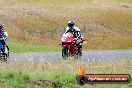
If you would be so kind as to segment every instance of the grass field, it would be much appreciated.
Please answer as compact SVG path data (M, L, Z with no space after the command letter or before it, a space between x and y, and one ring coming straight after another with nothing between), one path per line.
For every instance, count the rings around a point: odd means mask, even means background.
M22 53L35 52L56 52L61 50L62 49L57 46L49 45L46 44L42 45L34 44L20 43L11 43L13 44L9 44L11 52L18 53Z
M0 23L4 25L5 30L9 33L9 39L7 43L9 46L11 52L19 53L38 52L54 52L62 50L60 45L59 45L61 37L66 28L68 20L74 20L77 26L81 29L82 33L87 41L87 44L83 45L84 50L99 50L132 49L132 0L0 0ZM128 74L132 75L132 58L129 59L126 59L117 61L105 62L102 61L100 62L77 60L66 60L50 62L48 61L42 62L38 62L23 60L16 61L0 62L0 88L38 88L44 86L50 88L52 88L54 83L63 87L64 88L107 88L132 88L132 82L129 84L100 84L79 86L76 81L76 77L78 70L79 65L81 65L86 69L86 73L91 74Z
M100 50L109 49L132 49L132 28L132 17L131 19L132 12L132 8L131 10L132 5L131 0L82 0L70 0L66 1L56 0L24 0L14 0L6 1L2 0L1 3L1 9L0 16L1 20L0 21L8 32L9 34L9 40L11 47L15 43L19 45L19 43L23 44L24 45L25 43L29 44L29 42L34 45L34 42L39 44L39 45L41 49L41 45L45 44L49 44L56 45L58 49L59 48L58 43L60 43L60 39L67 25L68 20L72 20L71 19L75 21L77 26L81 29L83 35L88 42L86 45L84 45L85 50L94 49L102 49ZM17 50L13 48L15 50L11 50L13 51ZM49 41L51 42L46 42Z
M132 65L131 64L132 60L130 59L126 59L128 60L120 60L115 62L115 61L107 63L108 62L97 62L89 61L91 62L83 61L79 61L69 60L63 61L65 60L60 61L50 62L42 62L26 61L22 61L2 63L1 61L0 66L1 64L0 71L0 86L2 86L5 88L28 88L26 87L32 88L36 86L40 87L40 86L44 85L52 88L52 86L49 82L49 84L41 83L40 81L40 85L35 84L33 83L34 81L37 82L40 80L48 80L56 82L59 85L63 86L63 88L85 88L89 87L98 88L106 88L104 87L111 88L127 88L132 87L132 82L128 84L101 84L89 85L87 84L83 86L78 86L76 80L76 76L78 73L78 69L79 65L81 65L85 68L86 72L86 73L91 74L128 74L132 75L131 69Z

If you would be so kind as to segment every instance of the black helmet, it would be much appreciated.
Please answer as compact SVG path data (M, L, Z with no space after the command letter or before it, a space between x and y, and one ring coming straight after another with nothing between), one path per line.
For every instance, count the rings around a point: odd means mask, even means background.
M3 27L0 23L0 29L3 29Z
M74 25L74 21L69 21L68 23L68 27L72 28L75 24Z

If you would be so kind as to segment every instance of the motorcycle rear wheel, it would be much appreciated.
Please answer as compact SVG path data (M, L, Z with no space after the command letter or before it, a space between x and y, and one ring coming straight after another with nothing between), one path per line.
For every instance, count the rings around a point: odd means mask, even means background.
M81 48L79 52L78 49L74 56L75 59L81 59L82 55L82 50Z
M0 59L1 61L6 62L7 60L7 55L3 53L0 53Z

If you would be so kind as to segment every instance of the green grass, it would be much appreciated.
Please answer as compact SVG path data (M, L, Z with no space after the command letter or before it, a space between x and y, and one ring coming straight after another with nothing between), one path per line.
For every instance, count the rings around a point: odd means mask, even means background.
M53 52L60 51L60 47L54 45L50 45L44 44L45 45L35 44L21 43L9 43L8 45L10 49L10 52L20 53L24 53L37 52Z
M59 86L60 85L63 85L63 87L70 85L68 84L73 84L71 85L76 84L77 86L76 79L76 75L72 74L69 74L62 72L58 74L57 73L53 74L47 73L49 74L43 73L44 74L35 75L28 73L18 71L20 72L16 72L6 71L4 72L0 72L0 85L1 83L4 87L5 88L27 88L27 85L29 85L33 87L34 88L37 86L39 87L39 85L35 85L34 83L30 84L26 83L26 81L35 82L33 81L42 80L53 80L57 82ZM52 84L47 84L49 83L45 84L46 85L48 85L45 87L49 87L52 88Z
M4 63L0 63L1 67L0 68L0 87L1 85L5 88L32 88L36 86L33 82L39 80L48 80L57 82L58 84L63 86L63 88L79 88L77 87L84 88L90 87L99 88L130 88L128 87L132 85L132 82L128 84L99 84L91 85L87 84L83 86L80 87L77 83L76 78L77 73L78 75L78 69L79 65L82 65L85 69L87 74L128 74L132 75L131 69L132 65L131 64L132 60L131 59L128 59L124 60L109 62L95 62L89 61L89 62L77 60L76 61L72 60L66 60L50 62L43 62L25 61L17 61ZM51 83L46 86L51 87ZM37 85L38 87L40 86L38 85Z
M29 80L30 80L30 75L26 73L18 72L13 72L10 71L6 72L0 72L0 83L4 84L2 85L6 87L3 88L26 88L26 87L23 83L24 81Z
M71 74L63 73L62 72L58 74L54 73L56 74L52 74L52 77L51 74L45 74L45 73L37 75L35 75L23 72L0 72L1 76L0 77L0 84L2 84L4 88L28 88L27 84L28 85L29 85L35 88L36 86L36 85L32 83L32 84L25 83L27 82L25 81L29 81L29 80L33 82L33 81L38 80L47 80L47 77L49 81L49 77L48 75L50 75L50 79L51 78L50 80L52 80L56 81L58 84L58 85L62 85L63 87L64 88L70 87L74 88L79 87L76 80L76 76L75 74ZM97 88L106 88L104 87L111 88L127 88L132 85L132 83L128 84L96 84L92 85L86 84L83 86L79 86L82 88L92 87ZM47 83L48 84L46 84L48 88L50 88L48 87L52 88L52 85ZM38 87L40 86L38 85L37 85Z

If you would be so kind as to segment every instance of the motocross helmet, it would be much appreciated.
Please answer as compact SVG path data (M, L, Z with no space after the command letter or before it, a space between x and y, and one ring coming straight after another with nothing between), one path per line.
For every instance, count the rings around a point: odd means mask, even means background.
M75 26L74 21L69 21L68 23L68 27L73 28L74 24Z

